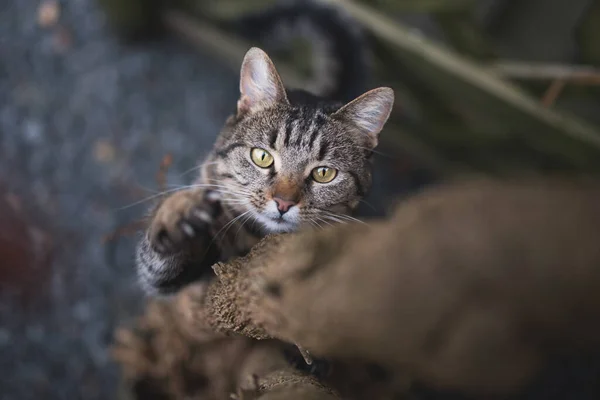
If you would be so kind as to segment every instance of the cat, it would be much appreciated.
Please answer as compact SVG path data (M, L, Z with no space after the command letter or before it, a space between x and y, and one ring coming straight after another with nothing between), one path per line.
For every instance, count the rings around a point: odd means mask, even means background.
M242 63L240 77L240 95L235 113L228 118L217 139L213 150L201 166L201 172L194 184L163 199L151 214L148 228L137 245L136 260L139 279L147 293L157 295L172 294L187 284L212 274L210 266L219 261L246 254L253 245L269 233L293 232L308 227L350 221L350 215L371 187L371 171L370 156L377 145L379 135L390 115L394 101L394 91L387 87L373 89L345 104L325 99L301 90L286 90L269 56L261 49L253 47L246 54Z

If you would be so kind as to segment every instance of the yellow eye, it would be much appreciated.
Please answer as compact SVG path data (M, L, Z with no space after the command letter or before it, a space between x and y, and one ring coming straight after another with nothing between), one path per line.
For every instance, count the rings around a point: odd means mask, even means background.
M312 175L313 179L318 182L321 183L326 183L330 182L335 178L337 174L337 170L332 168L324 167L318 167L314 169L313 168Z
M251 158L254 163L258 166L262 168L267 168L272 165L274 160L271 154L265 150L260 148L253 148L251 151Z

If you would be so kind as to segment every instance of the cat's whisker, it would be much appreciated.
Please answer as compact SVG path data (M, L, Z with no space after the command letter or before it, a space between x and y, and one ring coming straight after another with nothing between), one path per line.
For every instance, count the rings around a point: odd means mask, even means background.
M216 181L214 182L219 182L219 184L224 185L227 187L234 188L238 190L247 192L251 192L251 191L247 186L235 181L228 181L225 183L220 183L223 181ZM212 180L208 179L210 180L208 181L214 181Z
M220 238L218 238L218 234L216 235L215 236L213 240L217 239L222 240L224 239L227 234L228 231L234 226L235 222L239 221L241 218L249 214L250 214L251 210L248 210L232 220L232 221L225 226L227 227L223 233L222 233ZM240 225L243 226L243 223ZM234 239L235 241L235 236Z
M242 199L233 199L224 198L220 200L222 201L221 202L225 204L247 204L247 201Z
M181 185L179 186L186 187L221 187L225 188L229 186L227 186L222 184L206 183L191 183L193 184L185 185ZM176 185L170 185L173 186L178 186Z
M346 215L339 215L338 213L337 217L347 220L349 222L354 222L362 224L367 225L367 223L363 221L353 217Z
M156 194L160 192L154 189L149 188L141 184L137 183L136 186L145 191L150 193L155 194Z
M224 206L235 206L246 205L248 204L246 200L235 198L221 198L219 201L220 204Z
M243 188L243 185L239 182L235 180L233 182L229 181L228 180L228 184L240 187L241 188ZM208 178L207 181L210 182L215 182L219 183L223 181L222 180L212 179Z
M307 222L311 224L311 226L317 229L318 229L318 226L310 219L308 219Z
M236 198L243 197L248 198L246 197L250 197L254 194L251 192L246 190L242 190L235 188L229 188L227 189L221 189L223 193L227 193L235 196Z
M324 223L328 225L328 226L332 226L334 225L325 219L321 217L317 217L317 218L319 221Z
M253 194L253 192L245 188L237 186L231 185L233 186L222 186L226 189L223 190L226 190L230 192L233 192L249 196Z
M316 225L317 228L322 230L323 228L316 220L315 218L312 218L308 220L315 225Z
M154 194L145 198L122 207L116 209L117 211L121 211L146 202L160 197L166 194L173 193L178 191L199 188L208 188L213 190L222 194L230 194L238 197L251 195L253 193L247 192L235 192L230 190L225 186L221 185L207 184L194 184L190 185L185 185L175 186L168 190L162 191Z
M368 206L374 211L377 211L375 207L370 203L362 199L360 199L359 202L363 203Z
M180 174L179 177L182 177L194 171L195 171L199 170L205 166L214 165L219 164L219 162L212 162L208 163L202 163L199 165L189 169Z
M348 221L349 222L355 222L367 225L366 224L365 222L351 216L344 214L338 214L323 210L325 214L326 215L332 217L337 218Z
M223 185L205 184L194 184L190 185L178 186L178 189L182 190L189 189L202 188L206 188L212 190L221 194L229 194L238 197L248 196L252 194L247 191L236 191L228 187Z
M250 196L244 193L228 192L224 192L226 193L221 192L223 195L220 200L223 201L228 200L232 200L247 201L246 199Z
M251 197L253 193L244 191L240 191L230 190L227 192L234 195L237 197Z
M220 235L222 231L223 232L221 238L223 238L229 229L235 222L251 212L251 210L249 210L245 212L232 219L219 230L214 236L208 247L210 247L214 242L216 240L219 238L219 233Z
M156 193L156 194L152 195L140 200L127 205L116 209L118 211L124 210L129 208L146 202L157 198L162 196L166 194L172 193L181 190L180 188L176 188L172 189Z
M329 218L327 219L334 221L338 223L345 224L348 222L330 215L325 215L325 218Z
M395 157L389 154L376 150L367 147L357 146L359 148L365 150L370 151L374 153L390 159L397 159L397 157Z
M353 217L346 215L344 215L344 219L345 218L351 221L366 225L368 225L367 223L363 221Z
M235 208L239 208L241 207L245 209L249 208L249 204L245 201L223 201L222 204L223 204L235 209Z
M234 241L237 237L237 236L242 228L245 224L247 222L252 218L256 218L255 217L252 213L249 213L245 219L241 222L240 226L236 232L234 236Z
M210 184L206 184L202 183L202 184L179 185L172 185L170 186L177 187L183 189L204 188L213 189L218 188L226 190L231 190L232 188L228 186L224 185Z
M248 203L248 199L250 196L245 193L233 192L228 192L226 193L222 193L225 195L219 200L222 202L235 202Z

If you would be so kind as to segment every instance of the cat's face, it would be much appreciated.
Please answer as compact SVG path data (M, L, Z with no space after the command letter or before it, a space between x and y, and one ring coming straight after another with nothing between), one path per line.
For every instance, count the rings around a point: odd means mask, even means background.
M392 89L382 88L373 90L333 112L316 107L290 105L280 79L267 55L259 49L251 49L244 60L241 77L241 97L238 103L238 115L230 120L217 148L216 155L218 159L215 171L220 178L224 203L247 215L248 220L260 224L269 232L292 232L304 225L321 226L349 220L348 214L371 187L371 175L369 157L377 142L377 137L388 117L393 103Z

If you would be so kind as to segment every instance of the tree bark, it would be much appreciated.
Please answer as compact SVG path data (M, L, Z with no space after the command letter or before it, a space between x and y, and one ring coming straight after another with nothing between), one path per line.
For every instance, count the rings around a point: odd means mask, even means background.
M402 383L407 376L430 385L476 393L496 393L515 390L531 379L554 350L578 350L600 345L600 245L600 186L586 181L537 180L503 183L484 181L454 184L431 190L403 203L389 221L374 221L366 225L347 225L319 231L269 237L257 246L247 257L213 266L218 278L208 289L204 314L209 324L219 330L238 333L259 339L275 338L300 345L315 356L338 360L358 360L384 366Z
M313 356L331 360L332 372L324 382L344 398L384 399L407 393L412 383L478 395L511 393L530 381L550 357L558 353L600 348L600 186L594 182L553 179L536 179L516 182L472 181L435 187L401 203L390 219L362 224L343 225L322 230L268 237L257 245L248 256L213 266L217 277L209 284L191 286L180 294L173 305L187 337L202 341L208 335L244 341L244 354L236 358L232 385L245 395L252 393L262 399L292 398L335 398L334 392L292 369L282 361L275 339L299 345ZM239 360L251 360L254 354L269 354L268 361L255 361L240 378ZM258 376L258 391L241 383L250 376Z

